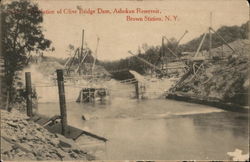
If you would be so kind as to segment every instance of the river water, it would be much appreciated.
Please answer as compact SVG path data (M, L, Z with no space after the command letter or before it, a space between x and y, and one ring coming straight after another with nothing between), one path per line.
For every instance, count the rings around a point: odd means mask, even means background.
M105 137L109 140L104 146L97 147L92 153L96 155L98 159L107 160L140 160L144 159L153 160L224 160L230 159L226 152L232 152L237 148L243 150L244 154L248 153L248 115L246 114L225 111L217 108L196 104L164 99L150 99L137 101L128 97L112 97L111 102L104 103L86 104L71 102L67 102L68 122L71 125ZM48 116L52 116L59 113L59 104L54 102L52 103L39 103L39 112ZM87 120L85 122L82 118L83 114Z

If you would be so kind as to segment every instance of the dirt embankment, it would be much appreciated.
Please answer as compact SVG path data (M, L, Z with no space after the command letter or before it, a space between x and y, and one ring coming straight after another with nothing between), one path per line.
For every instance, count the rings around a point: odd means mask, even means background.
M45 129L32 121L29 121L26 115L22 114L18 111L14 110L12 112L8 112L4 110L0 110L1 114L1 159L6 160L92 160L95 158L82 150L75 144L73 140L65 138L61 135L57 134L53 134L49 132Z
M239 105L243 106L247 105L248 89L249 85L248 68L248 56L250 45L249 40L238 40L229 44L236 50L237 54L227 57L227 59L207 62L204 63L205 67L205 70L201 70L195 77L192 73L185 78L184 78L183 82L171 90L170 97L175 98L172 96L181 96L188 99L188 97L192 98L196 98L202 101L209 101L209 100L217 102L230 103ZM216 48L211 51L216 52Z

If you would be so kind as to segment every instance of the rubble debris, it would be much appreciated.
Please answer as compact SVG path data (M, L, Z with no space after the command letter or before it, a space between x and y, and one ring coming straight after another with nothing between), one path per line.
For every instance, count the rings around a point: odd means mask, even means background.
M238 40L229 44L234 47L236 51L241 52L240 57L234 57L231 55L227 54L228 57L226 59L218 61L208 61L204 62L205 70L201 71L197 76L189 72L188 76L183 77L181 84L171 89L169 94L173 96L179 93L183 93L187 96L207 98L217 98L220 102L237 104L240 105L245 106L247 105L248 89L247 84L249 80L248 75L248 56L246 51L250 52L249 46L250 42L246 40ZM239 45L241 45L241 50L239 49ZM244 45L248 42L248 46Z
M93 160L94 158L93 156L88 154L84 151L78 147L78 146L73 140L65 138L64 136L57 134L53 134L49 132L41 126L29 120L27 116L15 110L8 112L4 110L0 110L1 112L1 156L3 160Z

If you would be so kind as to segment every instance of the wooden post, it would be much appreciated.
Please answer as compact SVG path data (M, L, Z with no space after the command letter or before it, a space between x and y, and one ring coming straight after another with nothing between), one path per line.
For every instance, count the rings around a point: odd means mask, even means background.
M201 41L195 54L194 57L198 57L197 56L201 48L207 34L206 32L204 35L203 33L203 37Z
M135 83L135 90L136 98L139 99L139 82L137 80Z
M66 135L67 123L67 116L66 107L65 94L64 87L63 70L61 69L59 69L55 72L57 72L57 76L58 88L59 95L60 109L61 119L62 131L62 135Z
M31 73L29 72L25 72L26 89L26 104L27 112L27 116L32 117L33 114L32 109L32 93L31 78Z

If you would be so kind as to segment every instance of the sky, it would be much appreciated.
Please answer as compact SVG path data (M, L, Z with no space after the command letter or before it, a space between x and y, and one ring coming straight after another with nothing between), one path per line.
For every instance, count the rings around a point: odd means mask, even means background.
M35 1L43 11L54 11L56 14L44 14L44 21L42 25L45 30L44 33L47 39L50 39L55 50L54 52L47 52L43 55L64 58L69 56L67 51L69 44L79 47L81 46L82 32L84 28L84 46L88 46L92 51L96 50L98 36L100 39L97 54L97 58L101 60L116 60L132 56L127 52L130 50L135 53L142 44L146 43L151 46L161 45L161 38L163 35L169 38L174 37L179 39L187 29L189 31L181 41L181 43L185 43L207 31L210 24L210 12L212 12L212 26L215 30L224 25L228 26L239 25L246 22L249 18L249 10L247 1L243 0L205 0L201 1L195 0L182 0L176 1L172 0L140 1L108 1L104 0L100 1L79 1L73 0L69 1L63 0L52 0L48 1ZM112 14L113 10L118 8L133 10L139 8L143 10L159 10L161 13L133 14ZM97 11L98 7L104 10L110 10L111 14L79 14L79 8L84 9L91 9ZM145 17L160 17L164 21L127 21L127 15L134 18ZM61 15L56 13L61 10L77 10L75 14L62 13ZM165 16L170 17L172 21L168 21ZM173 18L177 16L176 20Z

